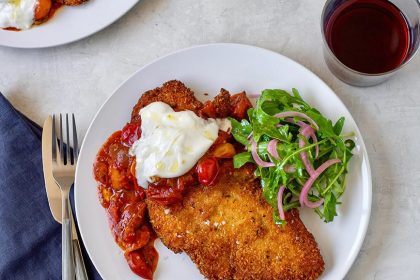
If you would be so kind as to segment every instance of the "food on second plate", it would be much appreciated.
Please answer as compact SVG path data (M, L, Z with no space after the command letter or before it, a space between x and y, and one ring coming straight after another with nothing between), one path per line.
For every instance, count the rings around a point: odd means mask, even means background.
M213 99L202 103L196 99L193 92L182 83L174 80L143 94L133 109L130 122L111 136L98 152L94 165L94 174L97 181L100 202L107 212L112 233L117 243L122 249L131 269L143 278L152 279L158 257L153 245L156 236L174 252L186 252L204 276L210 279L316 279L324 272L324 262L313 236L305 227L299 217L298 206L315 206L317 212L326 222L333 219L337 202L344 189L345 173L354 143L340 135L344 122L342 118L334 125L302 100L296 90L293 95L281 90L265 90L254 109L244 92L232 95L224 89Z
M88 0L4 0L0 2L0 28L17 31L29 29L32 25L36 25L46 21L53 16L57 9L63 5L72 6L79 5Z

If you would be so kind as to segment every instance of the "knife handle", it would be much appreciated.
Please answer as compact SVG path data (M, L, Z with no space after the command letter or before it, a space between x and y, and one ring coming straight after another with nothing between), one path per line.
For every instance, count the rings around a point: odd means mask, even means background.
M76 239L74 239L73 242L73 248L75 260L76 280L88 280L88 278L84 262L83 257L80 246L79 241Z

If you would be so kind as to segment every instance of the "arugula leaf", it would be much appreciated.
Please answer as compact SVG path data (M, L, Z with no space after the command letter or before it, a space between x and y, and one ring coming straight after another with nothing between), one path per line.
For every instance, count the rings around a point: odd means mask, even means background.
M287 141L287 136L286 138L284 134L280 133L276 126L279 122L279 119L273 116L268 114L261 108L257 106L257 109L251 109L248 111L250 120L252 127L253 136L254 140L258 142L263 135L269 136L269 137L283 141Z
M274 220L276 224L283 224L278 215L277 195L281 184L286 187L282 203L284 212L299 207L299 197L303 187L310 176L302 160L302 152L306 153L309 163L315 169L322 165L325 161L332 159L338 159L342 162L332 165L315 180L308 195L309 201L317 201L321 198L325 199L323 205L313 210L326 222L332 221L337 214L336 207L341 202L337 201L345 191L345 180L349 161L352 156L352 151L355 146L354 141L350 139L344 140L341 135L345 121L344 117L339 118L335 123L325 117L317 110L304 101L296 89L292 89L292 94L280 89L265 89L258 99L255 107L248 110L249 121L245 120L239 121L231 119L233 137L245 146L247 151L236 155L234 159L234 167L238 168L249 162L255 163L250 152L249 138L250 134L257 143L257 152L262 160L274 162L274 166L270 167L257 166L254 175L261 178L261 183L264 199L274 208ZM306 139L300 132L302 128L296 121L306 122L309 126L308 120L293 116L294 123L286 118L278 118L273 115L286 111L295 111L303 113L310 117L320 127L316 131L317 143L313 143L313 139ZM280 140L277 149L280 159L273 158L267 151L268 143L273 139ZM303 139L304 147L298 142ZM318 157L314 150L318 147Z
M336 215L337 217L336 207L337 201L333 193L332 192L328 192L326 196L324 198L324 209L323 214L324 220L325 222L329 222L333 220Z
M249 141L248 142L248 137L251 133L252 132L252 128L249 122L245 119L240 122L239 123L236 119L228 117L229 121L230 120L232 127L232 134L236 141L246 146L248 145Z
M246 164L246 163L250 162L254 162L254 161L250 152L241 152L243 153L236 154L233 159L234 168L239 168Z
M334 131L336 135L340 135L340 134L342 130L344 125L345 119L346 118L342 117L338 119L333 128Z

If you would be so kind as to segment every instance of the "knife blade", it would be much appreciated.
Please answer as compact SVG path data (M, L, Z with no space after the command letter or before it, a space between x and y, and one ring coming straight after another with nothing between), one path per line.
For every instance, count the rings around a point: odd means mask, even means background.
M57 222L61 224L61 214L62 210L61 201L61 192L59 188L56 184L52 174L52 142L51 138L52 132L52 119L50 115L44 122L42 136L42 157L44 176L45 185L48 201L49 206L53 217Z
M52 173L52 141L51 139L53 122L51 116L48 116L43 125L42 142L42 156L44 176L45 185L49 207L53 217L57 222L61 224L62 215L61 214L62 209L61 198L61 191L54 179ZM87 280L88 278L85 267L76 229L76 225L74 222L73 215L71 215L73 225L72 230L72 241L75 258L76 279L81 280Z

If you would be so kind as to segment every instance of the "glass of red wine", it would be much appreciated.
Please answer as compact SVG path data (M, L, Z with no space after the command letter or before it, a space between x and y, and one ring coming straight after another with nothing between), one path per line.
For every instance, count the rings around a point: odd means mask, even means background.
M371 86L384 82L412 59L419 48L420 40L420 1L414 0L327 0L322 14L321 25L324 43L324 55L326 63L333 74L346 83L357 86Z

